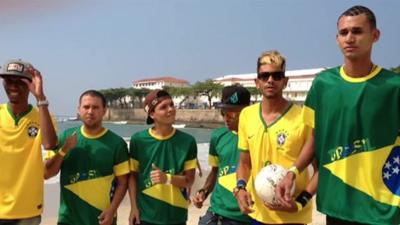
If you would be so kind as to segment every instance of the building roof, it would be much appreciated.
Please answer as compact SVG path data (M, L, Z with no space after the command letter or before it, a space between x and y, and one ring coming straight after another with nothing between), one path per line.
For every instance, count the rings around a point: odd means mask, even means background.
M318 73L326 69L327 68L315 68L313 69L293 70L287 70L285 74L289 77L294 78L309 78L313 77ZM220 82L223 81L238 81L253 80L257 77L257 73L248 73L246 74L242 74L226 75L219 77L213 80Z
M145 79L137 80L132 83L135 84L141 83L156 82L163 81L165 82L176 83L189 84L189 82L185 80L181 79L178 79L174 77L165 76L167 77L157 77Z

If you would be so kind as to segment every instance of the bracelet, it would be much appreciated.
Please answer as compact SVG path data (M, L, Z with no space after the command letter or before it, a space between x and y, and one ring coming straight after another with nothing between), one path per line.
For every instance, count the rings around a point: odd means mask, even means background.
M43 106L48 106L49 104L48 100L44 99L46 100L41 100L37 101L37 105L38 107Z
M237 179L237 183L236 186L239 187L244 187L245 188L247 184L247 182L243 179L239 179L238 181Z
M302 191L297 197L295 200L297 202L301 204L303 208L304 207L305 207L309 200L311 200L312 196L312 194L311 194L306 191Z
M61 147L60 150L59 149L58 154L62 157L64 157L66 154Z
M172 175L168 173L167 172L166 177L167 178L165 184L170 185L172 180Z
M292 166L288 171L290 171L294 173L296 177L298 177L300 173L297 167L296 166Z

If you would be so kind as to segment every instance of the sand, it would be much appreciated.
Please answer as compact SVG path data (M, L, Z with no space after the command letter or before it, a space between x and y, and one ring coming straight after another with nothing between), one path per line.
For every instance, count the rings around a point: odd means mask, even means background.
M53 225L57 224L57 213L59 201L59 184L57 183L45 184L45 211L44 211L41 225ZM198 224L198 220L200 216L204 215L207 210L209 206L209 200L208 198L200 210L191 204L189 207L189 215L187 225L194 225ZM130 211L130 207L128 195L126 195L118 210L118 225L129 225L128 220ZM321 225L325 224L325 216L315 210L314 209L313 216L313 220L312 225ZM204 175L203 177L196 177L195 183L193 187L193 192L201 187L205 179Z

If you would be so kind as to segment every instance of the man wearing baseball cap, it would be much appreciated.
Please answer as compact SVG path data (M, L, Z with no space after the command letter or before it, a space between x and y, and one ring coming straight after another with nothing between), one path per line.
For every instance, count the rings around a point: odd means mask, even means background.
M3 86L8 98L8 103L0 105L0 170L2 174L0 177L0 224L39 224L41 220L40 216L43 210L43 178L44 174L41 148L52 149L56 147L57 143L57 138L53 122L49 113L48 106L49 104L43 90L43 81L40 72L34 68L31 64L20 60L11 60L4 65L1 69L0 77L3 79ZM36 107L28 104L29 93L32 93L37 102Z
M250 223L250 218L246 215L242 214L234 196L232 190L236 183L236 169L239 159L240 152L237 147L238 140L237 131L238 133L239 116L243 108L250 104L250 93L246 88L236 85L223 87L221 103L217 105L221 110L221 114L223 117L226 127L222 127L215 130L211 135L209 154L209 163L212 168L202 188L198 190L192 200L196 207L201 208L204 202L212 190L211 204L208 210L204 216L200 218L199 225L218 225L216 224L244 225Z
M143 225L154 224L172 224L181 225L186 224L188 208L188 198L187 189L191 187L194 181L197 158L197 146L195 140L191 135L176 129L172 126L175 121L176 109L169 93L163 90L154 90L147 95L144 102L145 110L148 116L146 120L146 124L154 124L151 128L144 130L132 135L130 142L130 157L131 175L129 179L129 193L131 201L131 211L129 219L129 224L139 224Z

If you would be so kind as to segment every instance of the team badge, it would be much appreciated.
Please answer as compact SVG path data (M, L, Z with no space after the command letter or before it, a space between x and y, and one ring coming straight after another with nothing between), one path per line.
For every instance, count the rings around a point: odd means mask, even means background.
M285 143L288 136L287 132L284 130L279 130L277 133L277 143L279 146L283 146Z
M35 138L38 134L39 128L34 124L32 124L28 126L28 128L27 132L29 137Z

